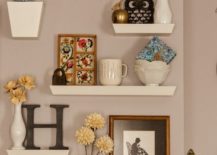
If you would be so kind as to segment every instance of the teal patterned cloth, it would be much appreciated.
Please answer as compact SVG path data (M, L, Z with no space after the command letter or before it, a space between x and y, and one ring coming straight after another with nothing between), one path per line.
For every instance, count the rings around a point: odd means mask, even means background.
M177 53L161 40L156 36L154 37L153 37L145 47L145 48L140 51L137 56L136 59L145 60L150 61L150 62L154 60L156 54L159 53L160 56L162 61L166 62L168 64L175 58L176 54Z

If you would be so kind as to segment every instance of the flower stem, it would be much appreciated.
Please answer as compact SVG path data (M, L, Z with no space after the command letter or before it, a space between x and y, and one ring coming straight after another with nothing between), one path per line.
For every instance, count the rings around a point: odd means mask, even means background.
M95 138L92 144L91 149L91 155L93 155L94 146L96 139L96 137ZM96 130L94 128L93 130L95 137L96 135Z
M93 130L95 137L95 138L92 144L91 149L91 154L89 155L93 155L93 151L96 140L97 136L96 138L96 129L93 129Z
M87 146L85 144L85 154L87 155Z
M91 155L93 155L94 143L93 141L91 148Z

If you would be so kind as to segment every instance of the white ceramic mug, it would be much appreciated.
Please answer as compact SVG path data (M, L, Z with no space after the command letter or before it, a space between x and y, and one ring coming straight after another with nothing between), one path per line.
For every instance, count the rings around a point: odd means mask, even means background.
M101 84L104 85L120 85L122 81L123 78L127 76L128 69L126 64L122 64L122 60L120 59L101 59L99 62L99 79Z

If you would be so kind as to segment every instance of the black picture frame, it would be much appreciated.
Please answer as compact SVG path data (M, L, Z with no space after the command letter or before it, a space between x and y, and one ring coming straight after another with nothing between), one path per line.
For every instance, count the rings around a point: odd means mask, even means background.
M109 118L109 133L110 137L114 140L114 150L112 154L113 155L134 155L135 151L133 153L132 149L134 145L139 145L134 143L136 143L135 141L132 145L132 140L137 140L141 141L143 140L143 144L140 148L138 148L143 150L143 154L141 153L139 154L144 155L170 155L170 117L168 116L142 116L122 115L110 115ZM137 134L141 134L141 137L149 136L152 139L147 139L146 138L145 143L149 145L148 149L149 148L152 148L152 151L147 151L144 145L144 138L136 137L132 137ZM131 146L128 146L126 139L129 138L130 137L131 143L128 144ZM130 136L127 135L128 133ZM151 144L148 143L150 142Z

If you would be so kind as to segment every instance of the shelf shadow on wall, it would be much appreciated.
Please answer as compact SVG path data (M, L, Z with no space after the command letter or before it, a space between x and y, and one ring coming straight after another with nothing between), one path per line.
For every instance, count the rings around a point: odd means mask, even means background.
M103 10L104 10L101 17L102 17L101 23L100 27L101 26L102 31L108 34L112 34L113 35L114 33L112 25L112 8L113 2L111 1L107 1L109 2L105 4L107 5L105 5Z

